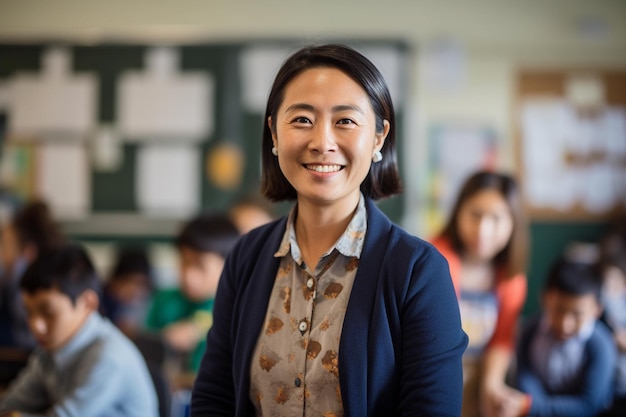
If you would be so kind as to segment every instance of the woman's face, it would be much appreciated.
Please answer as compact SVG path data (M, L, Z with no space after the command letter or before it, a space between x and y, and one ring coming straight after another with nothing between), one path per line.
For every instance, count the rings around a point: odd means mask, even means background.
M498 253L504 249L510 240L513 230L513 217L507 202L500 192L487 189L476 193L463 203L458 214L457 225L461 241L467 255L478 260L488 261L493 259Z
M297 192L299 202L307 201L316 204L339 204L354 205L358 199L360 185L368 174L374 152L381 149L389 129L389 124L385 119L383 132L377 134L375 115L368 96L362 87L343 72L334 68L321 67L307 70L295 77L286 87L283 100L276 113L275 128L272 135L274 144L278 151L278 160L281 171ZM268 120L271 129L273 120Z

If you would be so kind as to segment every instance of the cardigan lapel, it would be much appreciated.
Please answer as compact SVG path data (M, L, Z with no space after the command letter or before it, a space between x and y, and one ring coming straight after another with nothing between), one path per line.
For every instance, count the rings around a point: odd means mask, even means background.
M339 357L339 372L345 416L367 416L368 394L368 349L363 347L369 347L371 318L379 281L380 273L390 235L391 223L370 199L366 199L366 205L368 218L366 235L364 245L355 279L345 315L340 342Z

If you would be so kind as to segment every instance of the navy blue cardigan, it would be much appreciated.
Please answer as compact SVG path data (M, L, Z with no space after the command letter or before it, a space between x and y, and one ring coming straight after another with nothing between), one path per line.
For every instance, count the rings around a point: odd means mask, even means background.
M458 305L446 261L432 245L408 234L392 222L367 198L368 226L362 253L343 324L339 352L339 377L345 417L389 416L459 416L462 396L462 356L467 344L467 337L461 328ZM207 337L207 349L199 370L192 394L191 416L254 416L254 409L249 399L251 358L263 324L270 295L280 260L274 256L286 228L286 217L253 231L242 238L227 258L218 289L214 309L214 323Z

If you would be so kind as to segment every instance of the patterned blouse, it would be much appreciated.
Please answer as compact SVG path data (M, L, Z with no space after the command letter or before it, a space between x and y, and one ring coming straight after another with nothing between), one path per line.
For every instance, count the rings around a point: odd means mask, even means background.
M356 211L347 228L336 243L319 261L314 270L304 264L296 239L294 223L297 207L292 208L281 245L274 256L282 258L270 298L263 328L259 336L251 365L251 379L250 398L255 407L257 416L314 416L335 417L344 415L338 375L338 352L342 327L349 298L357 270L367 226L367 215L362 194Z

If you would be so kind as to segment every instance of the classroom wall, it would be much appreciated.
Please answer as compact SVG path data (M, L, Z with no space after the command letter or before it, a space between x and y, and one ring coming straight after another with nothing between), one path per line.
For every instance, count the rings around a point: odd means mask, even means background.
M303 43L333 39L384 39L404 42L408 46L406 111L403 121L407 139L402 157L405 165L405 196L402 223L412 232L425 236L433 232L426 217L432 149L430 138L432 126L454 123L490 128L501 151L496 167L513 171L517 169L513 106L515 99L515 81L520 68L626 68L626 2L619 0L556 0L512 2L478 0L474 1L401 0L381 1L362 0L305 2L272 0L258 1L209 1L197 0L134 2L121 1L93 2L61 0L53 2L26 0L0 1L0 42L26 42L64 39L88 45L104 41L167 44L243 41L253 39L301 39ZM535 221L531 228L534 247L531 255L532 287L534 292L546 263L572 238L593 239L605 230L606 221L585 222ZM547 250L542 244L546 231L561 237ZM581 227L585 233L571 235L572 225ZM441 81L436 74L444 74ZM448 57L453 64L446 65Z

